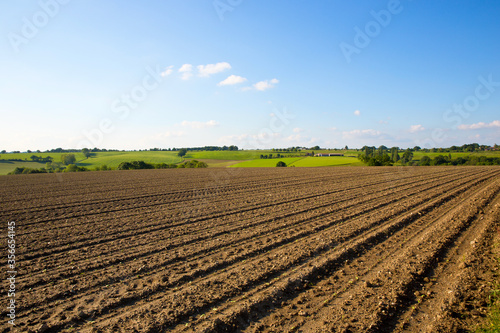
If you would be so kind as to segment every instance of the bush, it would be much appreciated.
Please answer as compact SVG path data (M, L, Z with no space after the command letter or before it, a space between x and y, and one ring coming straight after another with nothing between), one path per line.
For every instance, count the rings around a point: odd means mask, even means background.
M423 156L420 161L419 165L424 166L430 166L432 161L430 157L428 156Z
M123 162L118 166L118 170L128 170L147 169L154 169L155 167L151 164L147 163L143 161L134 161L132 162Z
M96 171L104 171L113 170L112 168L107 166L108 165L103 165L101 166L97 166L93 169Z
M88 171L88 169L84 167L80 167L74 164L71 164L66 167L65 172L79 172Z
M43 168L38 169L34 169L25 167L16 167L12 172L8 173L9 175L20 174L28 174L43 173L47 173L47 170Z
M155 167L157 169L162 169L177 168L177 165L176 164L172 164L160 163L161 164L156 164Z
M62 155L61 156L61 160L63 164L67 165L74 164L76 162L76 158L74 154L64 154Z
M196 160L192 160L188 162L186 162L178 166L180 168L207 168L208 166L205 162L201 162Z
M281 161L279 161L276 165L276 167L287 167L287 164L285 162Z

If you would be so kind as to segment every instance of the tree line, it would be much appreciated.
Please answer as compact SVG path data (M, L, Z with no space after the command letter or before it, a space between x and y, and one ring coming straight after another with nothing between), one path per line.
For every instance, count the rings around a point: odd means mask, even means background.
M414 151L420 151L420 147L410 148L401 151L398 147L387 148L386 146L372 147L364 146L361 153L357 157L369 166L391 166L398 162L402 165L424 166L439 165L500 165L500 157L496 157L478 156L470 155L462 157L458 157L453 159L450 152L446 155L439 155L433 158L424 155L420 160L413 160L414 155ZM462 146L462 149L472 149L469 151L473 152L473 149L480 149L480 146L476 144ZM402 154L400 157L400 151Z
M176 164L158 163L160 164L147 163L143 161L123 162L118 166L118 170L128 170L151 169L159 169L182 168L206 168L209 166L204 162L195 160L191 160L180 164Z
M155 169L185 168L206 168L209 166L204 162L195 160L191 160L180 164L175 164L159 163L157 164L141 161L123 162L118 165L117 170L132 170ZM30 174L45 173L68 172L100 171L115 170L107 165L97 166L92 169L81 166L77 166L76 164L70 164L65 167L54 167L51 163L47 163L46 167L37 169L35 168L21 167L17 167L8 175L19 174Z

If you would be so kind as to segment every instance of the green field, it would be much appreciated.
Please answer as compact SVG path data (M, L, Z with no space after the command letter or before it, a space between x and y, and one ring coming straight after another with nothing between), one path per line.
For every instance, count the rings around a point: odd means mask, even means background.
M201 160L205 159L212 160L227 160L240 161L258 159L262 153L263 154L274 153L271 151L241 150L237 151L189 151L184 158L188 159L192 159Z
M327 153L331 152L342 153L346 156L320 157L305 156L306 153L311 153L311 151L304 151L292 153L280 152L269 150L241 150L237 151L189 151L184 158L177 156L177 151L114 151L93 153L91 157L87 158L81 153L73 153L77 160L77 165L92 169L105 165L116 169L121 162L142 161L156 164L160 163L175 164L194 159L206 162L208 166L217 168L226 167L275 167L278 161L284 161L288 166L303 167L313 167L346 165L357 166L365 165L357 159L358 151L354 150L340 151L322 150L314 151L314 153ZM45 163L32 162L30 158L33 155L44 157L51 156L56 164L61 161L61 153L35 153L9 153L0 155L0 175L4 175L12 171L17 167L40 168L45 167ZM480 156L500 157L500 151L490 151L488 152L466 153L467 152L451 153L452 158L469 155ZM425 155L433 158L439 155L449 156L447 152L436 152L432 153L414 152L413 159L418 161ZM259 156L273 154L274 158L278 153L287 157L281 158L263 159ZM13 159L21 160L23 161L8 161Z
M308 167L331 166L338 166L345 165L343 166L350 165L354 166L357 165L364 165L357 157L343 156L332 156L330 157L307 157L299 160L292 164L293 166L298 167Z
M179 163L183 161L183 158L177 156L177 152L169 151L121 151L119 152L101 152L93 153L91 157L87 158L81 153L73 153L76 158L78 166L83 166L91 169L105 165L112 168L116 168L121 163L141 160L150 163ZM1 154L0 161L0 175L4 175L12 171L17 167L40 168L45 167L45 163L32 162L30 158L33 155L44 157L51 156L55 164L61 161L61 156L65 153L21 153L9 154ZM26 161L5 161L8 159L20 159Z
M299 167L313 167L349 165L364 165L355 157L347 157L336 156L332 157L301 157L283 158L263 159L259 159L247 161L232 165L231 167L275 167L278 161L284 161L288 166Z
M284 162L289 166L293 165L293 162L295 162L302 159L302 157L293 157L289 158L263 159L258 158L260 159L251 160L232 165L231 167L276 167L276 165L279 161L283 161Z

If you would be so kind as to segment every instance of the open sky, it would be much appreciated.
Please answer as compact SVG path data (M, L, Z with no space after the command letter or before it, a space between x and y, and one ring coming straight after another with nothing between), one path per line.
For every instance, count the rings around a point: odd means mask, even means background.
M500 142L500 2L496 0L431 0L371 1L317 0L155 0L147 1L89 0L53 0L27 1L5 0L0 3L0 112L1 116L0 151L95 147L114 149L137 149L219 145L236 145L245 149L317 145L328 148L359 147L366 145L441 147L475 142L490 145Z

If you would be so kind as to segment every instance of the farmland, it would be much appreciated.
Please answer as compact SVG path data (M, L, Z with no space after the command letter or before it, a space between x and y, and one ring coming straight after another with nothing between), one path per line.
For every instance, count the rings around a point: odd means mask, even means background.
M454 331L474 324L483 313L477 302L487 291L483 277L487 272L487 258L500 220L500 167L344 167L333 168L240 168L151 170L6 176L0 177L1 220L16 222L16 260L18 275L16 279L16 326L20 331L81 332L219 332L223 331L264 332L384 331L393 332ZM1 333L10 330L4 319L0 324ZM7 318L7 310L2 306L1 318ZM0 247L7 248L6 238L2 238Z
M244 167L275 167L277 162L281 160L290 166L301 167L347 166L359 166L366 165L356 158L361 151L353 150L339 150L333 152L342 153L346 156L322 157L305 156L309 153L331 153L332 151L326 150L291 152L280 152L281 157L277 158L278 152L271 150L208 151L190 151L182 158L178 156L176 151L142 151L103 151L92 153L91 158L86 158L83 153L74 153L77 166L93 170L105 165L115 170L121 162L142 161L153 164L165 163L170 164L179 164L187 160L197 160L207 163L209 168ZM64 153L55 152L47 153L8 153L0 155L0 175L6 175L17 167L26 167L34 169L45 168L45 163L34 162L29 158L34 155L44 158L49 156L53 158L56 165L64 167L61 162L61 157ZM452 158L474 156L500 157L500 151L488 151L486 152L454 152L450 154ZM448 155L448 153L414 152L414 161L418 161L424 156L435 157L439 155ZM268 155L273 154L273 159L262 159L260 155Z

